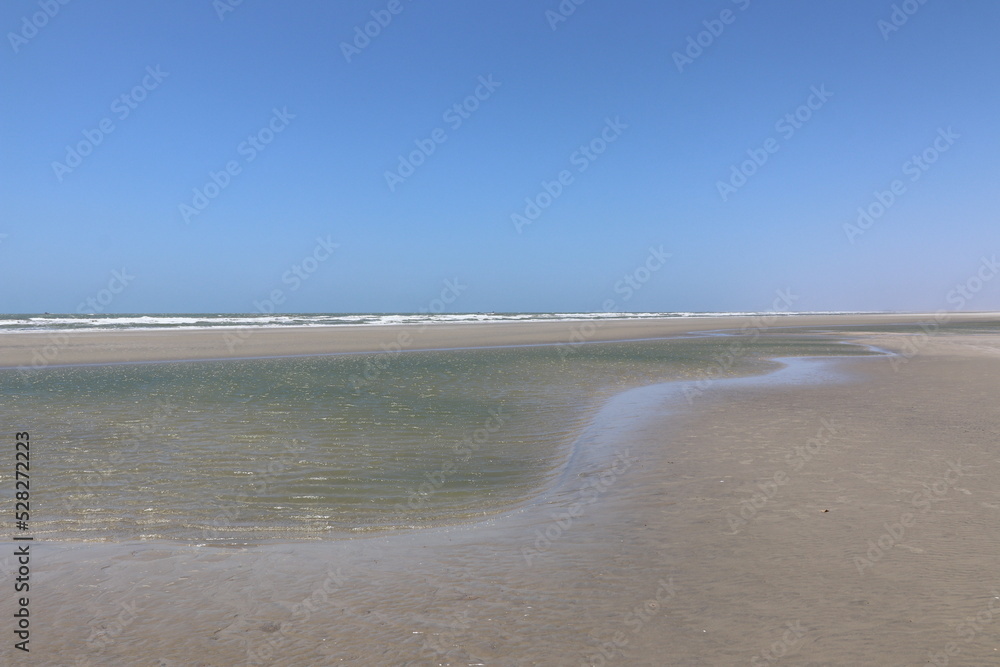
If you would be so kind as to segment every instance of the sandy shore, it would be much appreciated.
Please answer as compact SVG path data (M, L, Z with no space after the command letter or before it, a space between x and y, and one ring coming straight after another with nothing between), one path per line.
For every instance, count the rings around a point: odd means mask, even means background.
M358 326L260 329L254 328L206 330L43 333L0 333L0 367L30 367L94 363L235 358L382 351L434 349L501 345L574 343L664 337L694 332L726 329L755 331L786 327L893 324L933 320L934 314L897 314L891 315L803 315L744 317L696 317L655 320L611 320L592 322L470 323L417 326ZM948 314L951 322L994 320L998 315L986 313Z
M631 390L609 402L584 435L592 458L586 471L537 503L478 524L318 543L271 543L232 549L162 543L102 544L38 543L33 548L33 614L38 664L67 665L613 665L851 665L996 664L1000 659L1000 430L1000 334L844 335L845 339L903 352L907 356L842 358L799 363L795 381L714 381L689 402L678 383ZM579 505L584 488L599 489L592 503ZM4 596L0 614L11 619L13 596ZM9 641L0 651L6 664L14 664ZM8 563L3 564L4 586L11 584ZM725 328L715 319L706 328Z

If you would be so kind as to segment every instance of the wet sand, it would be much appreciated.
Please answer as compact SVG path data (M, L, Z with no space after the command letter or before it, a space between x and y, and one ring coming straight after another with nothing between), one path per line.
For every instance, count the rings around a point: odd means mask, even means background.
M347 352L372 352L508 345L574 343L665 337L700 331L743 330L751 333L774 328L861 324L870 326L933 320L934 314L875 314L871 315L799 315L739 317L688 317L657 320L620 320L557 322L474 323L384 326L363 325L298 328L257 328L159 331L155 330L54 333L0 333L0 367L37 367L72 364L238 358L323 354ZM949 321L956 322L996 319L996 313L949 313Z
M735 380L701 384L693 394L678 383L630 390L608 402L582 436L580 472L535 502L482 523L328 542L272 543L227 548L159 543L105 544L38 543L32 547L32 659L39 664L146 665L605 665L921 665L933 658L950 665L996 664L1000 656L1000 413L1000 334L946 334L933 336L845 334L844 338L911 355L795 362L796 382ZM11 562L0 559L3 586L11 585ZM13 596L4 596L0 614L11 619ZM10 642L0 652L7 664L14 664Z

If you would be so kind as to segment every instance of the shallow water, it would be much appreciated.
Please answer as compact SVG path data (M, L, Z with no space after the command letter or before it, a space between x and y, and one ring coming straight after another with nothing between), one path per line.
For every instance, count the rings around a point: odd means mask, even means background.
M766 355L858 353L858 348L792 337L758 341L731 354L736 343L719 336L655 341L439 351L252 360L96 366L0 372L0 396L9 428L32 433L32 528L39 539L87 540L171 539L195 542L241 542L271 538L318 539L372 531L460 522L512 508L534 499L573 466L584 428L603 401L621 390L657 382L760 372L773 365ZM12 485L2 480L4 504L12 504Z

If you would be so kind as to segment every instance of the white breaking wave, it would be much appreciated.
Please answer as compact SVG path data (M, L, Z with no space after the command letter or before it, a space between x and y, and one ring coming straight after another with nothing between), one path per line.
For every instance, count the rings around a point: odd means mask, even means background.
M561 313L459 313L451 314L409 313L335 314L283 314L279 315L235 314L70 315L60 314L0 316L0 333L66 331L229 329L251 327L259 328L381 325L512 322L581 321L621 319L666 319L700 317L742 317L813 314L854 314L854 311L784 312L747 311L743 312L709 312Z

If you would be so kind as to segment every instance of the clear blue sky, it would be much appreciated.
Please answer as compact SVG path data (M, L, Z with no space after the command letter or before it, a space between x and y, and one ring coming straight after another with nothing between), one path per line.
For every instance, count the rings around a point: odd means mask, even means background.
M642 311L768 310L778 289L792 289L795 310L950 310L960 305L948 293L981 271L981 260L1000 252L997 154L1000 149L1000 5L992 0L903 2L893 24L893 2L876 0L671 2L586 0L562 21L557 0L273 2L192 0L107 3L7 0L0 9L0 81L0 271L2 312L75 312L79 303L111 285L118 291L105 312L247 312L277 288L289 312L419 311L456 278L463 287L452 311L595 311L611 298L615 309ZM896 181L900 195L864 229L846 229ZM1000 309L1000 280L988 281L962 307L971 310ZM386 178L419 143L435 148L403 181ZM513 222L545 188L561 191L529 225ZM230 163L235 172L199 212L196 194ZM749 153L768 157L745 181L730 178ZM659 247L671 256L653 273L641 268ZM353 45L375 13L386 25ZM589 158L577 150L607 140L604 152ZM927 150L936 161L921 168L907 161ZM646 281L626 299L620 280ZM479 92L463 115L447 111ZM330 257L317 238L338 244ZM781 120L799 111L798 128ZM82 143L83 157L66 155Z

